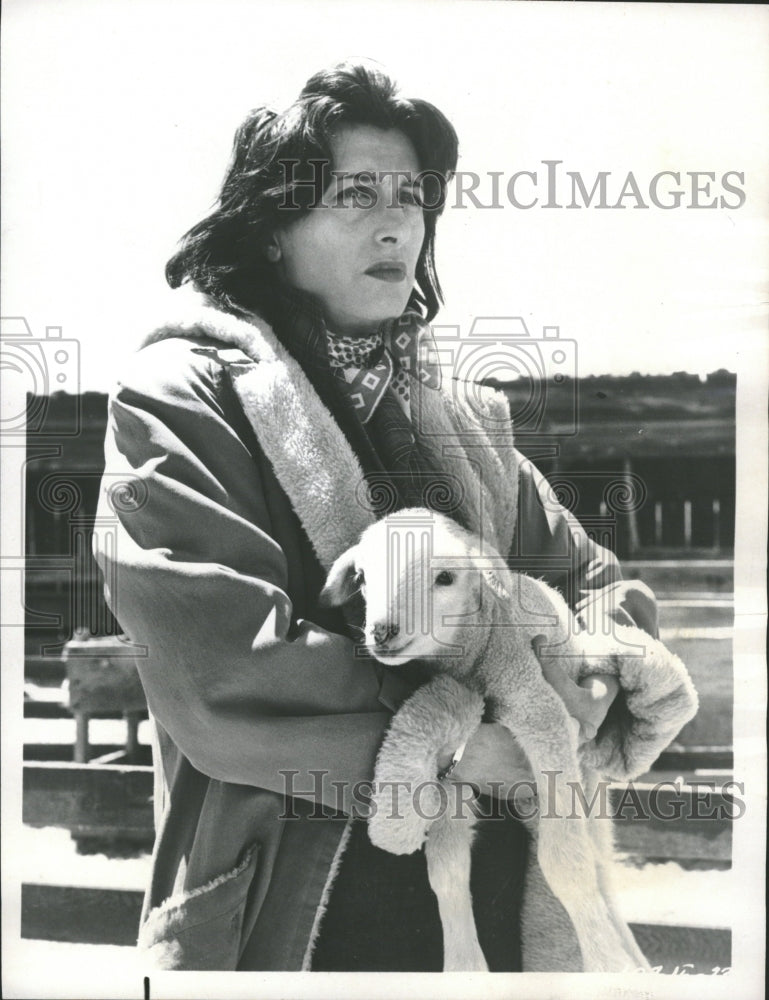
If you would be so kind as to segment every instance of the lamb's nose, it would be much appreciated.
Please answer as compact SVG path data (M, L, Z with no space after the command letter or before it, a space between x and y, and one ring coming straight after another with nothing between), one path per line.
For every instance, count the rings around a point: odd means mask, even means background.
M398 635L399 631L399 625L390 623L376 623L373 629L373 632L376 645L381 646L385 644L390 639Z

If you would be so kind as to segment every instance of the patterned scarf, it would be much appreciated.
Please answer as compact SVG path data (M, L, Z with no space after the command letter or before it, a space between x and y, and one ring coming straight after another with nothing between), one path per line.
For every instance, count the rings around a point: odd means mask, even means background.
M391 384L396 397L407 416L410 416L410 378L414 378L431 388L439 389L441 381L440 365L430 325L415 311L407 311L401 316L383 323L375 334L365 337L338 336L328 332L328 357L331 367L341 373L347 384L350 396L362 423L367 424Z

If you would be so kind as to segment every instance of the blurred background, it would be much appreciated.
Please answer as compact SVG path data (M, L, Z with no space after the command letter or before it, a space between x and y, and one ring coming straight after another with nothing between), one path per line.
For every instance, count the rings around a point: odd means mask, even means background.
M24 636L5 672L23 685L24 826L14 836L21 876L21 950L28 967L49 954L67 970L57 995L107 995L79 975L86 954L92 968L126 971L111 995L124 995L153 834L148 723L130 647L107 609L91 554L91 535L114 527L94 520L109 390L141 336L175 311L162 272L179 236L210 209L228 159L232 134L246 111L260 103L288 104L313 70L353 55L375 58L411 93L432 100L451 118L461 138L460 170L480 175L479 197L485 202L489 172L537 171L543 186L546 160L558 160L590 185L599 171L609 171L613 199L631 170L643 193L660 170L744 174L745 203L738 208L678 209L560 209L483 208L457 195L439 225L438 266L447 301L436 323L472 349L482 317L494 317L497 334L510 350L508 365L475 372L509 396L519 446L550 478L555 496L622 559L625 576L644 578L660 598L662 638L688 665L700 695L701 710L640 785L682 777L686 814L678 822L616 823L623 906L649 956L668 973L688 963L703 973L730 966L734 897L728 781L733 777L732 660L736 399L760 382L765 366L767 259L767 120L769 61L762 38L766 12L725 6L452 3L324 4L117 2L20 3L6 3L3 38L3 377L13 390L2 409L5 473L4 518L18 521L16 556L19 600L5 604ZM567 362L556 371L551 362L559 345Z

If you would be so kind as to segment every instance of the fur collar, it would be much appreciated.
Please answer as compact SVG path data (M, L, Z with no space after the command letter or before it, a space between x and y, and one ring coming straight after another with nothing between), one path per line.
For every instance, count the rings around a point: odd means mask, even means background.
M357 459L337 424L321 402L300 366L280 342L269 325L258 316L241 319L208 306L193 303L184 317L158 327L145 340L144 345L171 337L207 337L240 350L244 356L241 362L230 365L234 388L258 440L308 534L322 566L328 570L336 557L374 520L371 511L350 496L351 485L363 481L363 472ZM339 518L339 510L345 510L345 518Z
M211 306L200 297L184 293L178 297L183 306L180 317L158 327L144 340L144 345L171 337L206 337L239 350L244 357L230 365L235 391L266 455L308 535L322 566L327 570L341 553L355 543L364 529L386 511L377 511L368 495L361 465L338 425L319 398L303 370L261 316L238 318ZM465 387L453 382L451 389L414 391L412 402L413 423L421 444L436 468L445 469L471 529L486 536L490 543L503 553L510 551L516 523L518 468L507 401L501 392L473 385L470 405Z

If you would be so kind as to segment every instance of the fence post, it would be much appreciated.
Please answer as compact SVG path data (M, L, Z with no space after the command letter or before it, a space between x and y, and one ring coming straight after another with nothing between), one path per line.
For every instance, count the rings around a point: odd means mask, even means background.
M86 713L80 712L75 713L76 729L76 739L74 751L74 757L75 763L88 763L89 757L89 717Z

